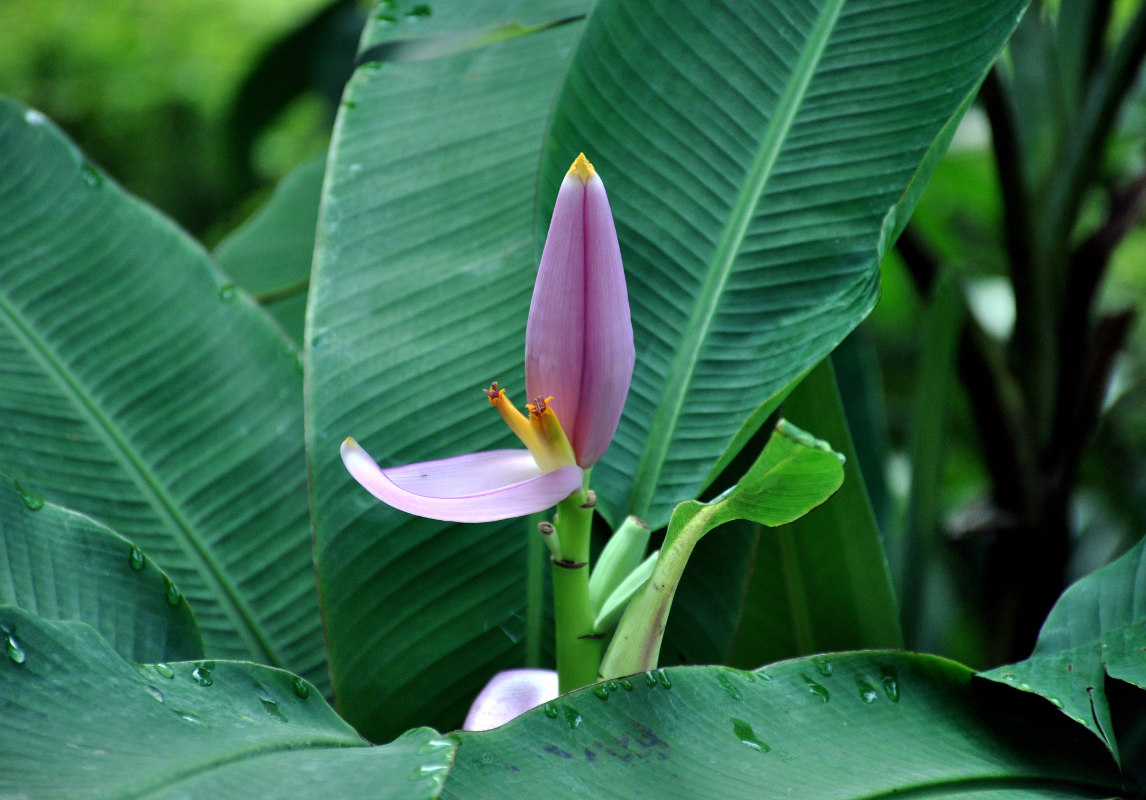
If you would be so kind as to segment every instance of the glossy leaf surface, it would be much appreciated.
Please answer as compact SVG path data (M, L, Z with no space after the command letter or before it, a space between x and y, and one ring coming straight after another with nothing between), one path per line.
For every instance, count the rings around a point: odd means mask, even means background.
M324 155L298 166L282 179L267 202L245 223L220 243L212 255L232 280L259 301L276 319L293 342L302 345L305 312L318 212L326 160Z
M385 466L504 446L512 439L476 392L495 378L523 403L520 365L530 291L559 178L579 151L587 153L607 187L621 238L637 340L637 372L618 436L593 473L601 511L614 522L628 509L661 527L675 503L695 496L763 420L760 411L828 352L869 310L876 297L879 258L909 213L958 117L1025 5L1023 0L932 3L820 2L654 4L618 1L597 3L584 23L585 4L496 2L436 7L431 17L386 13L369 24L335 130L319 224L307 341L309 433L320 580L340 707L370 736L392 735L400 724L454 725L488 676L520 658L524 600L531 577L523 523L460 529L405 517L379 507L347 477L336 455L341 439L351 434Z
M92 518L46 502L0 475L0 605L14 605L45 619L82 621L94 627L122 657L138 662L156 662L202 658L203 647L197 624L180 589L138 548Z
M1146 547L1141 542L1119 559L1075 583L1061 596L1044 623L1034 651L1027 660L981 673L983 677L1041 695L1066 715L1085 726L1105 742L1115 756L1119 755L1105 684L1106 676L1146 689Z
M749 668L785 658L835 650L902 646L898 612L881 541L852 444L831 365L827 360L816 367L785 401L785 415L828 440L845 455L843 483L838 492L804 516L776 529L762 532L755 554L756 564L736 644L734 664Z
M302 427L301 379L297 355L261 311L219 273L202 249L168 221L130 197L84 158L40 113L7 101L0 102L0 319L0 467L39 497L90 515L133 542L170 575L196 612L208 655L240 657L292 667L324 686L326 681L309 537Z
M877 651L781 662L755 674L721 667L669 669L592 687L561 698L491 732L453 734L461 746L442 797L609 797L832 798L847 800L892 797L952 797L1001 800L1121 796L1118 778L1108 755L1079 728L1015 694L989 684L974 682L967 668L935 657Z
M205 661L149 665L132 664L118 657L92 629L79 623L47 622L10 607L0 607L0 623L19 647L19 659L0 656L0 705L5 723L0 728L0 752L5 753L5 767L0 772L0 796L71 799L291 797L300 800L337 798L423 798L436 796L455 748L429 729L415 730L387 747L370 747L328 706L313 686L283 671L246 663Z

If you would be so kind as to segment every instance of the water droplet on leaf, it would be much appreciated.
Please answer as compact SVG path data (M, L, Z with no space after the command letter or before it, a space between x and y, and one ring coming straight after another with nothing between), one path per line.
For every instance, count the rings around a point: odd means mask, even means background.
M758 752L765 753L770 752L770 747L758 738L751 727L746 721L736 718L731 718L734 733L743 744Z
M302 699L306 699L309 695L309 689L306 683L299 677L294 677L292 684L292 689L297 696Z
M897 671L891 667L885 667L881 669L882 678L881 682L885 695L893 702L899 702L899 688Z
M726 674L720 672L717 676L718 682L727 695L736 701L740 701L743 699L741 694L732 681Z
M862 678L857 675L856 684L860 698L864 703L869 704L874 703L878 698L878 692L872 685Z
M269 698L260 696L260 700L267 713L281 722L288 722L288 719L285 715L279 708L276 702Z
M825 677L830 677L833 673L833 666L827 658L821 656L813 659L813 662L818 672Z
M237 287L233 284L225 284L219 288L219 297L224 301L232 301L237 295Z
M164 702L164 696L160 690L153 686L148 685L147 688L150 694L159 702Z
M214 662L203 662L193 670L192 677L200 686L207 687L211 686L214 682L211 673Z
M34 511L42 509L44 505L44 500L35 494L27 490L17 482L16 487L22 500L27 508Z
M633 685L631 681L627 678L623 678L619 680L620 686L626 691L633 691Z
M830 698L830 693L828 689L815 681L811 677L806 674L801 674L801 678L805 681L808 691L812 695L822 702L827 702Z
M145 565L145 557L142 551L137 548L132 548L129 562L132 569L138 571L143 569Z
M552 701L544 703L543 710L546 717L552 719L557 718L559 711L556 705Z
M154 670L162 677L170 679L174 678L175 674L174 670L165 663L158 663L153 666Z
M91 165L85 162L80 168L80 172L82 179L86 185L92 188L97 188L103 185L104 179L101 173Z
M13 663L17 664L23 664L26 660L26 654L15 638L11 633L7 633L7 643L6 647L8 656Z
M175 584L167 577L165 595L167 603L171 606L177 606L180 602L182 598L181 592Z
M591 687L591 692L600 699L605 700L609 697L609 689L603 684L598 684Z

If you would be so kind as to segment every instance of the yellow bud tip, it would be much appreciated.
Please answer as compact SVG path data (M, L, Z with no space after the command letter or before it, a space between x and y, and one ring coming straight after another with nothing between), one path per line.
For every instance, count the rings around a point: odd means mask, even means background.
M345 446L357 447L357 441L352 437L348 437L343 441Z
M582 152L573 163L569 169L568 174L576 177L583 183L587 183L590 178L595 174L595 170L592 164L588 160Z

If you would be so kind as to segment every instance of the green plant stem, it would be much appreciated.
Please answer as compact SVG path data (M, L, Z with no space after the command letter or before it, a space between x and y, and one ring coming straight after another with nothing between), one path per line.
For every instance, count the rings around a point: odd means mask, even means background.
M593 617L589 596L590 554L590 535L594 504L585 492L576 492L558 505L556 523L561 545L561 559L553 559L553 583L559 692L564 693L597 682L604 646L604 637L593 632Z

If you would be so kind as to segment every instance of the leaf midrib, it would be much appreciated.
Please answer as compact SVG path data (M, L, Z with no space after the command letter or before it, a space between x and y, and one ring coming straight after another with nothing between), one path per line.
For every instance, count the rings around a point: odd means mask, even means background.
M831 0L820 12L777 106L775 115L761 143L718 243L671 368L646 439L646 443L634 476L634 488L627 513L646 519L666 460L666 454L680 419L684 401L699 361L699 355L716 315L718 305L760 198L769 179L846 0Z
M148 469L140 455L130 444L126 435L114 423L51 348L9 301L6 294L0 293L0 308L10 321L10 328L22 339L26 350L38 356L56 378L58 386L71 397L73 407L77 408L130 476L159 518L167 522L166 528L175 533L181 547L212 594L252 654L262 658L272 665L279 665L281 661L256 623L252 612L202 541L176 502Z
M325 739L300 737L296 740L283 740L268 744L264 743L256 746L213 757L207 760L185 764L169 773L149 779L146 785L117 794L118 800L141 800L152 797L169 797L171 789L177 784L191 779L203 777L206 773L248 760L255 760L263 756L284 752L303 750L332 750L353 747L369 747L366 743L333 738Z

